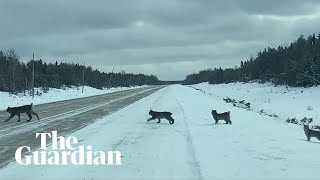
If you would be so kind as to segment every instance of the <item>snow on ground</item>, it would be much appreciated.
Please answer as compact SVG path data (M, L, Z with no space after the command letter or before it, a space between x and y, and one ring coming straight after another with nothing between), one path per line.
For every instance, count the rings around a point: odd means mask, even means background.
M44 92L40 89L35 89L35 92L39 91L40 94L41 92L41 96L37 95L36 94L34 100L31 95L30 97L29 95L24 96L23 93L17 95L13 95L6 92L0 92L0 110L6 109L9 105L10 107L15 106L19 106L32 103L35 104L40 104L53 102L66 100L85 97L99 95L114 92L128 89L137 88L141 87L142 86L133 87L127 88L129 87L104 89L102 90L93 88L85 85L84 89L84 93L82 93L82 87L76 88L78 87L66 88L62 89L50 88L48 92L46 93L42 93Z
M266 113L271 114L275 114L279 116L279 119L283 121L289 118L296 118L300 120L305 117L314 119L313 125L320 125L320 101L316 99L320 97L320 86L307 88L279 86L275 87L275 86L269 83L264 84L254 83L235 83L223 84L211 85L207 83L196 84L191 86L202 90L214 97L221 100L227 97L233 98L239 100L244 100L251 103L251 107L253 111L259 112L263 109ZM228 104L231 106L233 104Z
M7 179L133 179L273 179L317 179L320 166L319 154L320 150L320 143L314 139L307 143L302 127L277 121L272 118L261 115L255 112L233 107L214 97L188 87L179 85L174 85L160 90L153 94L78 131L70 135L77 137L81 145L91 145L96 150L118 150L122 152L122 166L23 166L13 163L0 171L0 177ZM146 122L149 109L160 111L171 111L176 124L170 125L165 119L159 124L154 121ZM212 107L220 111L231 111L232 125L221 124L214 124L211 114Z

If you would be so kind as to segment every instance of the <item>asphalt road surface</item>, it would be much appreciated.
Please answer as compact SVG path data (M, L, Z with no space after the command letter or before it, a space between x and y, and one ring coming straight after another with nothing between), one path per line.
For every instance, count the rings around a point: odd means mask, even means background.
M127 90L101 95L57 102L38 105L34 105L34 111L38 113L40 118L39 122L35 116L30 123L25 121L29 119L26 114L21 115L21 121L17 122L18 118L16 117L7 122L3 121L9 117L9 115L6 111L0 111L0 168L4 167L14 160L16 149L21 146L30 146L32 150L40 146L40 140L35 138L35 133L57 131L59 136L69 134L82 128L109 114L117 111L155 92L164 87L165 86L151 86L142 88Z

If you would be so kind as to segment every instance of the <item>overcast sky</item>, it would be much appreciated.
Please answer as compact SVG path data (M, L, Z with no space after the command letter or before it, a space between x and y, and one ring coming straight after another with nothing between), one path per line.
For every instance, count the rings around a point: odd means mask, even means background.
M116 71L121 71L150 74L154 74L163 80L177 80L184 79L187 74L204 69L218 67L233 67L241 61L256 55L256 52L268 46L275 47L289 43L298 38L300 34L307 35L320 32L320 0L89 0L0 0L0 49L5 51L11 48L16 50L22 61L30 60L34 51L37 59L42 59L48 62L63 61L85 63L103 71L111 71L114 66Z

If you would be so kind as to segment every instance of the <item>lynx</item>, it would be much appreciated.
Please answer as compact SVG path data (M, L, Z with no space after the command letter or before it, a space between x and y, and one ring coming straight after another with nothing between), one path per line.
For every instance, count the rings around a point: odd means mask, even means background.
M38 122L40 120L38 114L32 110L34 109L32 108L33 104L29 105L26 105L18 107L8 107L6 111L9 113L10 113L10 117L4 121L6 122L13 118L15 116L17 116L19 119L17 122L20 122L20 116L21 114L25 113L27 114L29 118L28 122L31 121L32 117L32 115L34 115L38 118Z
M171 115L173 114L170 112L159 112L151 110L149 112L150 117L151 115L152 117L147 120L148 122L155 119L158 119L158 122L156 123L160 123L161 121L161 119L166 119L168 120L170 124L174 124L174 120Z
M219 112L218 114L216 110L212 110L212 111L211 113L214 119L216 124L217 124L219 120L223 120L227 123L225 124L232 124L230 116L230 111L226 112L220 114Z
M304 125L304 131L308 141L310 141L311 137L315 137L316 138L320 141L320 131L315 131L310 129L309 126L310 125Z

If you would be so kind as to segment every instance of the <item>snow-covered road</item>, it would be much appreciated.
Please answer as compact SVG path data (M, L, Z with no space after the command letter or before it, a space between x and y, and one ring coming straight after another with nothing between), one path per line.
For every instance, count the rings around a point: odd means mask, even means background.
M0 177L18 179L24 178L43 179L131 179L315 179L319 178L318 171L320 167L320 143L312 138L312 142L307 142L301 126L283 123L269 117L261 115L255 112L233 107L222 102L222 100L185 86L173 85L162 89L155 93L136 102L117 112L97 121L78 131L71 134L79 139L81 145L90 145L99 150L119 150L122 154L122 166L116 166L23 166L13 163L0 171ZM159 125L155 121L145 122L149 117L148 112L151 109L158 111L172 111L175 124L171 125L164 119ZM217 109L218 112L231 111L232 125L220 124L214 124L211 114L211 109Z
M104 94L102 95L88 97L37 105L33 109L40 115L40 121L35 119L30 122L25 122L28 118L24 113L21 117L21 121L17 123L17 116L7 122L3 121L8 118L8 113L4 111L0 111L0 136L0 168L2 168L10 162L14 160L14 155L17 148L24 145L28 145L32 148L36 148L39 147L40 141L34 138L36 133L41 132L59 131L60 135L65 135L76 131L94 122L98 119L102 118L136 101L157 91L162 86L149 86L147 87L127 90Z

